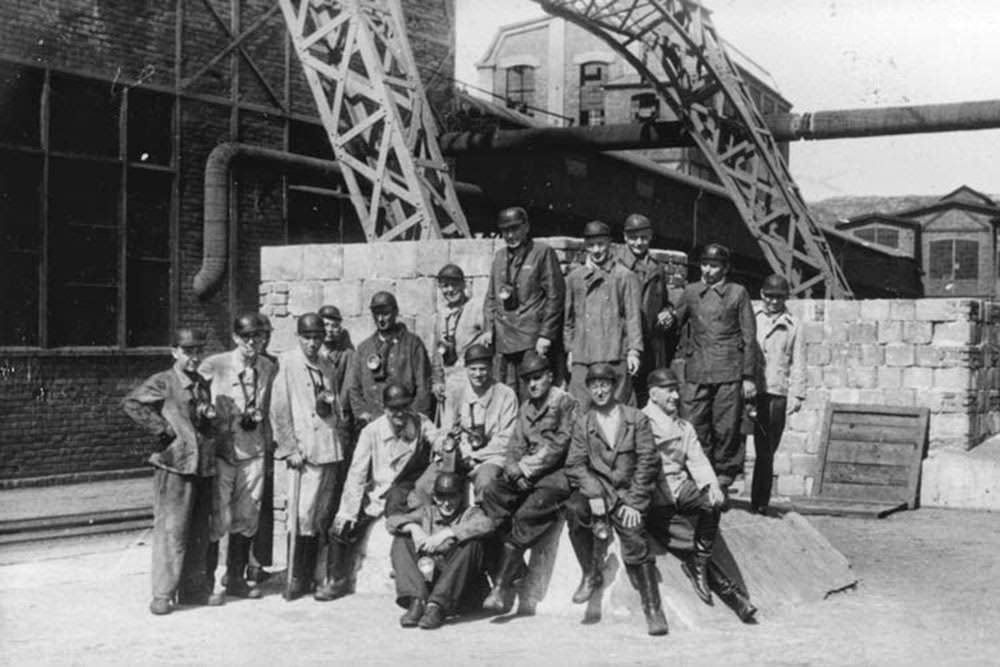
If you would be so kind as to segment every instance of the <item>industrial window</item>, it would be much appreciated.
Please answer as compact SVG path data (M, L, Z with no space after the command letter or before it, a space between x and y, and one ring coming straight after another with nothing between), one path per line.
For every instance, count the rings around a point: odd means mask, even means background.
M657 97L654 93L640 93L631 97L631 115L634 120L642 122L646 122L656 120L659 115L659 101Z
M170 225L175 174L172 123L174 107L173 96L35 68L0 63L0 100L16 99L0 130L0 245L0 345L31 347L87 346L118 347L167 345L169 336L171 256Z
M604 87L607 77L607 64L602 62L590 62L580 65L579 118L580 126L593 126L605 124L605 92Z
M899 230L891 227L875 225L866 228L857 230L854 235L863 240L888 247L895 248L899 248L900 242L900 237Z
M595 126L604 125L606 121L604 111L603 109L592 109L588 110L582 110L580 113L580 125L585 126Z
M535 81L535 72L533 67L526 65L513 66L506 70L506 84L505 95L508 105L519 107L521 111L527 112L529 107L534 105Z
M931 279L947 280L974 280L978 278L978 266L979 244L976 240L937 240L929 243L929 269L928 274Z

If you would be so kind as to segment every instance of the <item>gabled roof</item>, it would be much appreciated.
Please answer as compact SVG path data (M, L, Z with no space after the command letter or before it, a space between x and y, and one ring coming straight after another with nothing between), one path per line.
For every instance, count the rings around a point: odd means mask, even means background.
M997 203L993 201L990 197L966 185L962 185L951 192L941 197L940 201L953 201L997 208Z
M507 33L524 28L547 25L554 17L547 15L499 26L494 34L483 55L474 65L477 69L481 67L489 65L501 40Z
M922 227L920 223L911 219L900 217L896 215L873 212L855 216L846 220L838 221L835 226L839 230L849 230L872 223L879 223L919 230Z

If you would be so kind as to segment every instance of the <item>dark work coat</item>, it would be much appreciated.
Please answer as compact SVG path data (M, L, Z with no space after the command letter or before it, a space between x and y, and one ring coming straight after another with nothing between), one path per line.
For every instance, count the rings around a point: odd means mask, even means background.
M365 413L370 413L372 421L383 413L382 392L389 379L408 385L414 392L413 410L431 418L431 364L424 344L417 336L409 332L403 324L397 324L397 329L391 337L387 357L384 361L387 367L387 376L385 381L376 381L372 370L367 367L367 359L378 352L379 345L377 332L360 343L356 352L351 359L346 381L351 414L356 418Z
M543 405L537 406L527 399L521 405L515 430L507 449L507 461L518 465L526 479L541 486L556 488L566 488L566 477L561 474L568 450L574 424L577 420L577 402L570 394L556 387L552 387Z
M754 357L752 353L756 340L756 324L749 293L741 286L724 280L712 287L701 280L686 287L676 308L676 326L688 325L686 337L682 344L685 357L685 378L688 383L709 384L736 382L754 377Z
M511 279L517 294L517 308L510 310L506 309L498 293L507 280L509 250L505 247L496 252L494 258L484 304L485 331L493 333L494 347L499 354L511 354L533 349L539 337L544 337L554 342L558 341L561 332L565 294L565 284L555 251L545 244L529 239L525 241L526 250L519 248L511 262Z
M626 247L619 255L621 263L636 274L641 287L640 312L644 347L642 372L647 373L653 369L667 367L670 362L667 345L669 332L656 324L660 312L670 305L668 294L666 273L661 263L648 255L640 259Z
M625 360L629 349L641 353L643 349L642 331L639 310L640 296L637 276L613 258L609 258L602 267L586 263L574 267L566 277L567 291L565 306L565 346L572 355L573 364L588 364L598 362L616 363Z

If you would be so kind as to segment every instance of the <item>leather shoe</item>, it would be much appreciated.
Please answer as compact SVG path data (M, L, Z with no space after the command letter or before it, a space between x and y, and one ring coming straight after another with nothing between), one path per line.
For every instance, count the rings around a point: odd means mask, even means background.
M171 602L168 598L154 597L149 607L151 613L155 615L166 615L171 613L173 609Z
M316 601L332 601L345 596L349 592L348 587L346 582L331 581L321 584L315 591L313 596Z
M444 623L444 611L439 603L429 602L419 622L419 628L427 630L439 629Z
M407 611L400 617L400 625L404 628L413 628L418 626L425 612L425 604L424 600L414 597L411 601Z
M185 594L178 593L178 604L182 605L201 606L222 606L225 602L225 597L224 593L206 592L201 593Z

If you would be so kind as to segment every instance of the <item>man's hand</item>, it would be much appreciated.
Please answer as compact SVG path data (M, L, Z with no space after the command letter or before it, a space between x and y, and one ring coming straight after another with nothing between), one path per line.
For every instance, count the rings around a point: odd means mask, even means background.
M423 529L421 526L415 523L412 523L407 526L409 534L413 541L416 549L418 552L426 550L429 536Z
M799 396L788 397L787 410L787 414L793 414L797 412L802 408L803 400Z
M717 482L711 482L708 487L708 499L713 508L717 508L722 506L726 500L726 496Z
M518 478L523 476L523 472L517 462L508 460L504 462L504 473L509 482L515 482Z
M519 491L524 492L529 492L533 487L533 483L526 477L522 476L516 479L516 485Z
M753 401L756 397L757 391L755 383L749 379L744 379L742 382L742 390L744 401Z
M640 366L640 356L638 351L629 349L627 357L627 369L629 374L634 376L638 373Z
M550 349L552 343L550 339L539 336L536 342L535 350L538 355L543 356L547 356Z
M444 383L433 383L432 388L432 392L436 398L440 401L444 401L446 397L446 388Z
M493 334L490 330L490 332L483 332L481 335L480 341L482 345L492 348L493 346Z
M339 515L337 515L334 520L332 531L335 535L342 536L346 533L349 533L353 528L355 522L349 518Z
M657 313L657 324L663 329L669 329L673 326L675 319L672 309L666 308Z
M436 553L446 551L449 546L449 542L454 539L454 533L449 527L428 537L425 542L424 547L424 551L431 553Z
M286 459L286 464L288 468L295 470L301 470L305 464L305 457L301 451L296 451L288 456Z
M618 517L620 522L624 528L634 528L640 525L642 518L641 513L637 510L626 505L622 505L618 511Z

